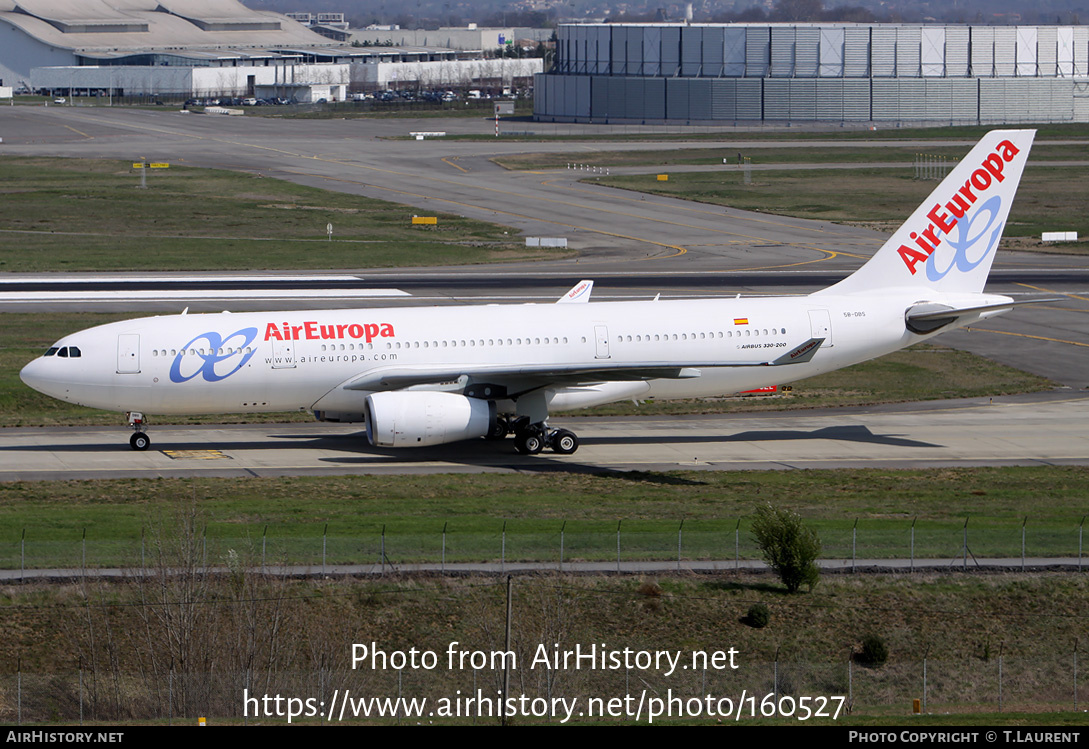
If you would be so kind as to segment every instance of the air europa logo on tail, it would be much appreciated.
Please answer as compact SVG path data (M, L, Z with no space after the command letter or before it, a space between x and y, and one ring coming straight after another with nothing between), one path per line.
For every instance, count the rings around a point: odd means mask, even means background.
M280 327L271 322L266 325L264 341L275 340L285 341L294 340L364 339L368 343L378 337L395 337L393 324L383 323L320 324L315 321L306 321L295 326L284 321Z
M1019 153L1019 149L1008 140L1003 140L993 152L987 155L965 183L954 192L944 206L940 203L935 204L926 215L931 221L922 232L911 231L910 236L916 246L900 245L898 252L911 274L915 275L918 263L925 263L929 280L936 281L945 276L954 265L962 271L970 270L981 262L996 242L1001 229L992 234L990 243L974 261L967 257L968 249L984 236L996 217L1001 204L1000 196L995 196L981 205L981 210L968 219L967 226L961 226L961 222L986 190L994 183L1002 182L1004 167ZM957 254L945 271L937 270L931 257L942 241L943 234ZM971 225L984 208L991 218L982 230L972 233ZM960 225L959 241L954 242L949 238L954 229Z

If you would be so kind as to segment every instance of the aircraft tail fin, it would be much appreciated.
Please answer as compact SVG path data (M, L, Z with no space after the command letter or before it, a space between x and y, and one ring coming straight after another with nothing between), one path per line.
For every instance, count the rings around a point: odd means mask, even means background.
M557 304L574 303L585 303L589 302L594 282L593 280L582 280L556 301Z
M879 292L883 289L918 287L943 292L982 292L1035 136L1035 130L995 130L986 134L870 260L850 276L823 292L842 294Z

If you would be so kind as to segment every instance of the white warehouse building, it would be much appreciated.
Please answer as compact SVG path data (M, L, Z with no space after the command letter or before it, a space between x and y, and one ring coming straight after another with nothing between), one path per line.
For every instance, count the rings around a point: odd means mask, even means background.
M1089 121L1089 26L1018 26L850 24L587 24L559 26L555 67L535 82L535 118L548 121L691 123L758 122L1012 123Z
M418 47L387 48L338 46L284 15L250 10L235 0L0 0L0 85L26 90L93 95L195 97L233 96L282 97L305 102L318 99L343 100L349 91L416 86L467 86L482 78L508 87L517 78L529 80L542 69L540 60L466 58L467 54L445 49Z

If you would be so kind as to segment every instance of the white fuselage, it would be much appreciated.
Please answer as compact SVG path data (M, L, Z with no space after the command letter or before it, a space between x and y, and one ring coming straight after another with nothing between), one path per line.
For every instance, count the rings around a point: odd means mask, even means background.
M21 377L33 387L56 398L96 408L164 414L188 414L301 410L359 412L367 392L342 386L373 370L442 364L507 366L567 364L582 365L646 363L700 368L698 377L550 386L546 392L551 411L631 398L680 398L727 394L805 378L879 356L926 338L905 329L904 311L919 299L919 290L885 291L878 295L745 298L697 301L609 302L582 304L488 305L179 315L138 319L95 327L61 339L54 347L71 355L40 357L26 366ZM825 339L811 361L789 366L737 366L770 361L810 338ZM971 294L971 300L1003 298Z

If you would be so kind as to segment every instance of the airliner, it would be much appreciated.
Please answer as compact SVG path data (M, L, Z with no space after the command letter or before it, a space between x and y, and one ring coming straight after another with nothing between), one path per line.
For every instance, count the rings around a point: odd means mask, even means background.
M987 133L869 261L837 284L809 295L793 297L591 302L592 280L580 282L554 304L483 305L170 315L110 323L66 336L24 367L20 376L28 386L65 402L127 413L133 450L148 449L147 416L311 410L320 422L363 422L371 445L392 448L430 446L477 438L502 439L510 435L519 454L574 453L580 444L576 433L549 426L549 414L627 399L666 399L716 396L796 381L880 356L1007 311L1020 303L1006 296L982 293L1036 131L1006 130Z

